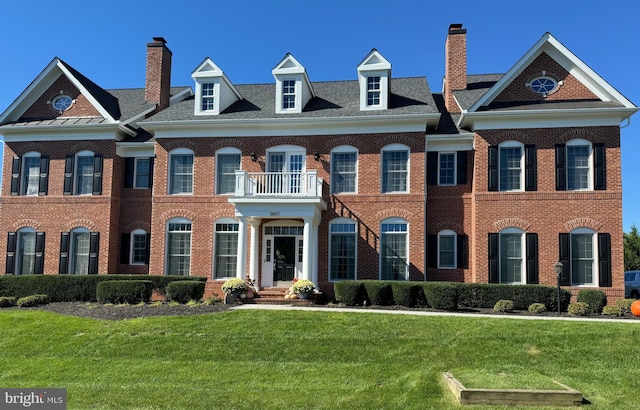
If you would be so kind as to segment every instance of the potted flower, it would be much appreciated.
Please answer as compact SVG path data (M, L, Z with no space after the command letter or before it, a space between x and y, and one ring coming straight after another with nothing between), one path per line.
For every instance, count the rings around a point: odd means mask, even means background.
M315 291L316 287L314 283L308 280L302 279L304 280L298 280L293 283L292 288L293 293L298 295L299 299L308 299L309 295Z
M247 290L247 286L244 280L238 278L234 278L226 281L222 286L222 291L227 294L229 294L237 298L239 294Z
M252 298L256 296L257 290L255 286L256 280L248 278L245 281L247 286L246 291L246 297L248 298Z

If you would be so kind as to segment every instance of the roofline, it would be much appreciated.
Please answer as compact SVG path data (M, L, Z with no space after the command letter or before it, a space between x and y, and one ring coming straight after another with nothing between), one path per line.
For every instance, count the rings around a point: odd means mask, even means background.
M0 126L0 134L4 136L6 141L7 137L29 134L36 135L48 132L52 132L56 134L64 133L69 131L76 132L86 131L85 130L94 132L98 129L115 129L115 131L120 131L132 137L136 135L135 131L124 124L120 123L108 123L101 123L70 125L61 126L59 125L13 125L9 124ZM86 134L84 138L88 138Z

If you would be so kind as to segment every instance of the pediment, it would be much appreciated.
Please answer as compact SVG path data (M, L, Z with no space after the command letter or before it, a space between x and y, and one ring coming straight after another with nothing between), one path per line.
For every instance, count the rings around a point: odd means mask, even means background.
M376 49L372 49L369 53L358 65L358 71L368 71L391 70L391 63L386 59Z

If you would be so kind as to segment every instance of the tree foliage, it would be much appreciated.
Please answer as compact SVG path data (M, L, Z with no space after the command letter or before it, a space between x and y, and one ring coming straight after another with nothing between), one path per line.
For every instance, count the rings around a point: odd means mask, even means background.
M631 227L631 231L628 233L624 233L624 263L625 271L634 270L640 270L640 234L634 223Z

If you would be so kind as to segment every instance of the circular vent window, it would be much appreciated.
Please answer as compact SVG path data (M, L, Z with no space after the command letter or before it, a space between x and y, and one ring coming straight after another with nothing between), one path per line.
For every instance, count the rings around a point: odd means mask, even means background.
M540 77L533 79L530 83L530 88L535 92L541 94L545 96L555 90L558 86L558 82L554 79L550 77Z
M66 110L71 106L72 102L72 98L66 95L61 95L54 98L51 104L52 104L53 108L61 112Z

